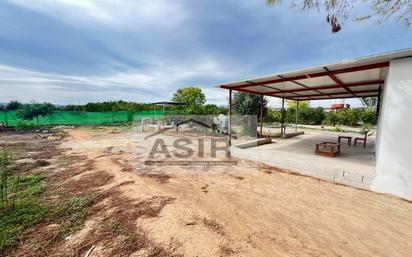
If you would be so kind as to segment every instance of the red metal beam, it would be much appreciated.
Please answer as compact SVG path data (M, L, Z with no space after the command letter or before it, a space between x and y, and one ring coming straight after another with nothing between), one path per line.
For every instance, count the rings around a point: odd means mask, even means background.
M292 100L304 101L308 100L312 101L321 100L340 99L349 98L357 98L374 97L378 95L376 94L371 94L369 95L364 95L355 97L353 96L339 96L328 98L330 97L326 97L312 98L313 99L307 98L300 98L298 97L289 99Z
M355 96L357 95L348 87L338 78L337 77L335 74L331 74L329 69L326 67L323 68L328 72L329 72L328 76L338 85L339 85L352 95Z
M314 73L295 76L291 77L276 79L269 80L257 82L253 82L253 86L257 86L267 84L272 84L290 81L294 80L298 80L318 77L327 76L330 74L338 74L347 73L365 70L380 68L389 66L389 62L381 62L383 63L378 63L372 64L353 67L335 70ZM225 88L228 89L230 88L235 90L246 87L250 87L251 85L250 83L247 83L243 84L231 87L229 86L221 85L221 88Z
M327 89L331 89L342 88L342 86L338 85L329 85L325 86L321 86L306 88L300 88L287 90L279 91L272 91L264 93L267 95L278 97L282 97L282 96L278 94L289 93L294 93L306 91L323 90ZM348 87L355 87L379 84L383 84L385 80L371 80L373 81L368 81L351 83L345 84L347 88Z
M237 89L234 91L238 91L240 92L252 94L262 95L273 96L265 93L253 91L245 89ZM284 97L282 98L289 99L290 101L290 97ZM300 95L295 95L298 96Z
M379 91L379 89L374 89L376 90L368 90L354 91L355 95L357 94L368 93L378 93ZM324 97L324 95L318 94L311 94L309 95L294 96L291 98L298 97ZM332 97L339 95L351 94L347 92L339 92L337 93L330 93L328 94Z

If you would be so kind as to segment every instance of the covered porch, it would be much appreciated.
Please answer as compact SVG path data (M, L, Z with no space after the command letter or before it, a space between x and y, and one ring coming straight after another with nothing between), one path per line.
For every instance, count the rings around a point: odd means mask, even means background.
M376 175L377 157L375 153L379 150L375 143L379 145L380 132L380 116L384 93L390 65L393 60L412 55L412 49L407 49L385 54L377 55L299 70L221 84L217 87L228 90L229 108L229 118L228 127L230 144L235 146L236 142L232 142L232 120L232 95L234 91L260 95L262 103L259 110L257 110L259 123L258 128L258 135L264 136L263 113L263 97L274 97L282 99L282 123L279 131L282 137L273 139L274 143L247 149L232 147L231 152L233 156L247 159L256 160L295 172L362 188L369 188ZM310 132L287 139L285 119L285 100L305 101L310 101L349 98L362 98L364 97L377 97L378 101L376 109L378 123L377 128L373 136L367 138L367 144L365 148L361 146L355 147L349 147L344 140L341 145L341 152L334 158L315 155L315 145L324 142L338 142L338 133L328 133L324 131L322 133ZM359 134L352 137L363 137ZM296 125L300 121L296 119Z
M329 138L325 135L314 136L304 135L294 138L276 140L275 144L258 147L248 153L241 149L232 148L233 155L248 159L254 156L277 166L283 165L292 171L322 178L355 186L366 187L374 191L392 194L412 200L412 162L410 156L412 141L410 130L412 126L411 112L412 106L412 48L401 50L323 65L299 70L221 84L217 87L228 90L229 96L229 143L231 140L232 92L236 91L260 95L263 103L264 96L281 98L283 111L285 99L300 101L307 101L347 98L378 97L377 112L377 128L374 134L375 140L371 140L365 149L342 146L342 153L334 158L326 159L322 156L314 156L314 144L330 140L336 142L337 138ZM262 136L263 124L263 110L262 106L257 111L260 123L258 130ZM285 134L284 114L282 114L281 134Z

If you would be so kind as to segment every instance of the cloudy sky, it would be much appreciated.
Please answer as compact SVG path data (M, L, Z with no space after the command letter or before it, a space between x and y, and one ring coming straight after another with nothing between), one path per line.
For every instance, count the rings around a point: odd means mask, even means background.
M177 88L190 85L202 87L209 103L226 104L227 91L213 88L218 83L334 62L341 60L405 48L412 47L412 29L392 20L379 26L373 22L358 23L349 21L345 23L341 32L332 35L323 13L311 12L303 13L290 9L286 0L282 5L269 8L265 5L265 0L178 0L174 1L158 0L0 0L0 103L14 99L26 102L34 100L39 102L48 101L59 104L77 104L93 101L116 100L120 99L141 102L169 100ZM271 105L276 106L279 102L272 100Z

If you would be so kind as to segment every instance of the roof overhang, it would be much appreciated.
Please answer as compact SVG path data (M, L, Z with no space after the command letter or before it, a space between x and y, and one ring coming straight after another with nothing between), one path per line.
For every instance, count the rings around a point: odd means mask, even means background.
M364 97L377 96L387 76L390 60L408 57L412 57L412 48L408 49L402 50L350 60L344 60L337 63L308 68L294 71L276 74L222 84L217 86L226 89L231 89L236 91L296 100L318 100L344 98L359 98Z

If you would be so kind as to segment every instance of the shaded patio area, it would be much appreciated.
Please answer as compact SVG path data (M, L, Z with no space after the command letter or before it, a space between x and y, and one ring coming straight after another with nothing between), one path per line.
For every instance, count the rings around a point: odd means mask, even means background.
M327 141L337 142L339 134L331 132L316 132L310 131L302 135L287 139L281 138L274 138L273 143L246 149L240 149L235 146L231 148L232 156L252 160L261 161L270 165L286 169L303 174L362 188L367 188L375 175L375 136L368 137L366 148L361 145L356 146L348 146L347 141L342 141L341 153L334 158L315 155L314 151L316 143ZM360 137L360 134L344 134L355 137Z

